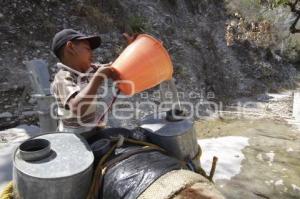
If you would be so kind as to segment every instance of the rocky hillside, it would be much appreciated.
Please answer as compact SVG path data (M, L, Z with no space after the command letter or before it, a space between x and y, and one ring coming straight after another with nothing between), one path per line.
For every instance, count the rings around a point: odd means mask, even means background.
M101 48L96 50L97 62L106 62L113 61L125 46L121 33L126 32L146 32L162 40L171 54L175 69L175 77L178 89L186 94L184 99L194 102L198 101L202 97L189 98L189 92L202 93L205 98L209 92L215 94L216 100L229 100L237 97L253 95L270 91L277 91L284 88L292 88L296 70L293 65L269 46L261 46L250 40L235 40L234 45L228 45L226 38L228 23L233 20L238 20L233 11L228 9L226 1L220 0L151 0L147 1L131 0L118 0L102 1L90 0L86 1L80 0L43 0L39 1L31 0L2 0L0 10L0 71L1 113L0 120L3 125L14 125L19 122L29 122L21 118L28 118L34 105L34 100L30 99L30 82L25 68L24 61L40 57L49 63L49 71L53 74L56 70L54 65L57 61L50 49L51 40L55 33L64 28L72 28L88 34L100 34L103 41ZM139 95L134 98L140 100Z

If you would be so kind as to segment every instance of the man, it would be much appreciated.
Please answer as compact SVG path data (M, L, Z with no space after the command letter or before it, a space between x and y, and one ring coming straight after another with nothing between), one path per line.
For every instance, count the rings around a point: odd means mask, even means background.
M51 86L52 93L56 99L58 106L58 114L60 118L59 125L59 131L79 133L86 137L90 137L87 133L83 134L81 133L90 131L97 125L95 121L97 117L96 112L96 97L97 91L105 79L106 77L111 78L113 74L112 68L108 65L96 66L92 64L93 58L92 50L100 46L101 40L100 36L87 36L79 32L72 29L64 29L55 35L52 42L52 49L54 53L58 58L60 62L56 64L60 69L57 73Z

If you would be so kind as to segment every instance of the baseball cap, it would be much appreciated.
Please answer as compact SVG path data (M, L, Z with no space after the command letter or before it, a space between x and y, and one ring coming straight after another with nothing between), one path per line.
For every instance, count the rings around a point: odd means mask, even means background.
M68 41L75 40L85 40L89 41L91 49L94 49L100 46L101 42L101 40L100 36L87 36L75 30L71 29L63 29L55 35L52 41L51 49L58 58L58 55L60 48L64 46Z

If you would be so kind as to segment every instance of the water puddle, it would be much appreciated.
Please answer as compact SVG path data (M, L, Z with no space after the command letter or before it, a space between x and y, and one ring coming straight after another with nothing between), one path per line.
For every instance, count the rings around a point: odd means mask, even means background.
M231 199L250 198L266 198L279 199L300 198L300 132L291 125L286 124L286 122L263 119L261 120L222 120L200 121L196 123L196 129L199 141L203 151L201 162L205 170L210 167L212 156L217 156L219 158L214 179L216 184L219 189L226 197Z
M228 180L235 175L239 174L241 167L241 161L245 158L242 152L243 148L249 145L248 140L250 138L238 136L228 136L224 137L207 139L199 139L198 142L202 149L201 164L206 173L210 172L212 161L212 157L214 156L218 157L217 169L214 176L214 180L226 179Z

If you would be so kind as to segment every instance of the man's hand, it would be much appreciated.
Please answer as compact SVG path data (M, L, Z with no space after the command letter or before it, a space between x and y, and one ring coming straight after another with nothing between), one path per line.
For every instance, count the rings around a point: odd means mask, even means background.
M103 65L97 69L97 70L91 78L90 82L88 83L86 87L81 90L76 96L70 99L68 104L70 108L71 111L75 114L79 114L83 115L84 114L96 95L99 87L105 79L106 78L102 76L104 75L108 78L112 78L113 80L116 76L116 73L114 69L110 66L111 64L112 63L104 65ZM79 105L82 104L84 105Z
M112 75L113 71L112 67L108 66L104 66L99 68L98 67L97 73L100 74L98 73L103 74L107 77L110 78Z
M104 67L111 66L113 62L110 62L105 64L95 63L90 64L97 69L102 68L100 67Z
M108 63L110 64L106 64L100 65L102 66L98 68L97 73L105 74L104 75L108 78L112 78L110 79L116 80L118 79L118 75L116 71L111 66L112 63Z
M122 34L123 36L126 40L128 45L130 44L137 38L138 34L129 35L128 33L124 33Z

